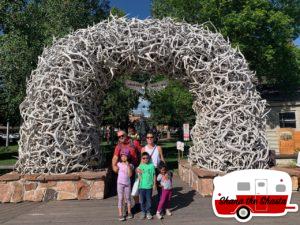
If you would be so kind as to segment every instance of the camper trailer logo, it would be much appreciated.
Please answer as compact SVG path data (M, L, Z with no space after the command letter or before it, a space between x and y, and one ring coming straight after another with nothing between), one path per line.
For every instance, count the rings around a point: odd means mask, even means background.
M292 182L290 177L287 173L279 171L258 169L256 170L243 170L232 172L223 176L219 176L214 179L214 189L212 201L213 209L216 216L225 218L234 217L240 222L247 222L254 216L284 216L288 212L298 212L298 205L294 204L290 204L290 202L292 191Z

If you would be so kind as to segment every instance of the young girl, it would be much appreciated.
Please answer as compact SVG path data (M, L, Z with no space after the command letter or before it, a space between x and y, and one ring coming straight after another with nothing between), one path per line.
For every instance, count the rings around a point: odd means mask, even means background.
M122 205L124 196L124 194L126 199L128 211L128 217L127 215L128 220L133 218L131 211L131 195L130 197L131 191L131 184L130 177L132 176L133 166L132 164L129 164L128 160L129 152L123 151L122 150L120 154L121 156L121 162L116 163L118 164L113 168L116 173L118 173L117 183L118 201L118 205L119 219L120 221L124 221L126 219L124 215L122 215Z
M172 214L169 209L170 207L170 203L172 192L172 173L169 171L168 170L166 165L164 164L160 164L160 169L159 167L160 173L157 177L157 181L160 182L160 185L162 189L162 191L159 203L157 210L156 215L158 219L162 219L162 211L164 210L166 211L166 215L171 216Z

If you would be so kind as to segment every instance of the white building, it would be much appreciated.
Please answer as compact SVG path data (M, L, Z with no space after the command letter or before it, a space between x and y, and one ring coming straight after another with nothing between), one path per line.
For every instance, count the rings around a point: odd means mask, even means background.
M276 154L285 155L291 155L295 154L297 150L300 150L300 89L294 96L290 95L285 95L281 94L277 91L271 90L262 91L262 97L268 101L269 107L270 111L268 115L267 124L267 138L271 150L275 150Z

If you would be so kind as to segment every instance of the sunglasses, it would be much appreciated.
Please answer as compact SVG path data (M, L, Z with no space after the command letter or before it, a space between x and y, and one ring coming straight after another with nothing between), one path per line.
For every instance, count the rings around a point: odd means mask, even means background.
M143 160L144 158L144 160L149 158L147 157L142 157Z
M122 138L126 136L123 135L119 135L121 136L118 136L118 138Z
M148 139L153 139L155 137L152 136L150 137L145 137Z

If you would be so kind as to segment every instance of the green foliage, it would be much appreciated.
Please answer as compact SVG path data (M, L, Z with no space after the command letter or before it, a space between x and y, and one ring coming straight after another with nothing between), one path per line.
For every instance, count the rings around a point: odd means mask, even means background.
M128 122L129 124L129 119L128 114L131 112L132 108L136 107L138 103L138 98L139 98L138 94L134 91L125 86L124 82L127 76L120 78L113 81L112 82L111 86L107 92L107 95L104 100L102 105L103 113L103 118L102 125L111 125L114 127L118 127L127 130Z
M17 160L16 158L14 159L8 159L0 160L0 166L10 166L15 164Z
M8 147L2 146L0 148L0 157L2 153L17 153L18 151L18 146L17 144L15 145L9 145Z
M83 28L98 22L107 17L109 13L109 0L88 0L84 1L80 0L42 0L29 0L19 1L2 0L0 3L0 28L4 34L0 36L0 123L4 123L9 118L13 125L20 123L20 117L18 108L25 96L25 83L31 72L36 67L38 56L41 54L44 47L51 44L54 36L58 38L67 34L72 30Z
M25 94L25 88L26 76L23 75L25 70L28 74L31 69L33 65L32 61L33 53L28 47L25 39L21 37L18 33L11 33L4 35L0 36L0 76L0 80L2 80L2 90L0 96L1 96L0 113L3 119L10 118L10 122L13 124L17 124L20 118L19 113L14 113L19 111L18 107L20 103L23 99ZM16 115L12 117L11 115ZM6 121L2 121L3 123Z
M188 1L182 0L153 0L152 13L154 17L159 18L168 16L191 23L203 23L211 20L214 25L224 36L229 38L233 46L238 46L248 61L251 69L256 71L257 76L261 83L266 82L283 90L293 90L294 86L299 85L299 64L297 60L292 39L299 36L300 0L276 0L272 1L266 0L192 0Z
M124 17L126 14L123 10L113 7L110 12L111 15L119 17Z
M193 100L192 95L188 91L180 82L174 80L170 80L168 86L163 90L155 94L148 96L151 103L150 108L151 115L151 119L154 123L159 124L167 124L171 126L181 126L185 122L193 123L195 118L195 114L192 108Z

